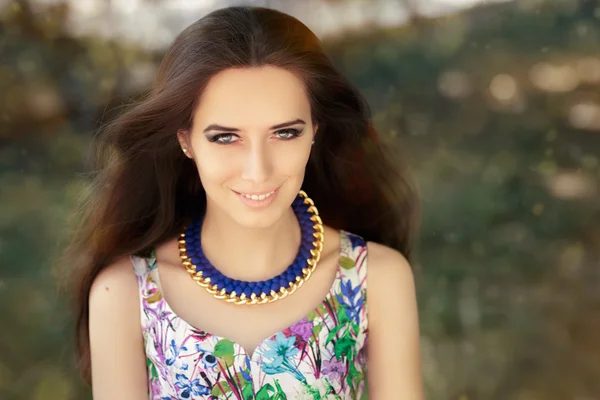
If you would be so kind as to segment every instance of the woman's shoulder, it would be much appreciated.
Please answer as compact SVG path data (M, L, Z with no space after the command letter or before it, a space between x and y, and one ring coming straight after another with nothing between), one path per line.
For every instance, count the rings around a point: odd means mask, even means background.
M95 278L91 286L89 296L89 305L90 319L104 319L109 316L116 317L122 315L124 319L130 318L134 314L138 312L139 301L138 300L139 292L135 269L130 256L122 256L102 269Z
M369 273L369 286L376 285L381 291L390 290L397 290L406 285L412 285L414 280L412 268L405 256L400 252L394 249L379 243L368 241L366 245L368 255Z

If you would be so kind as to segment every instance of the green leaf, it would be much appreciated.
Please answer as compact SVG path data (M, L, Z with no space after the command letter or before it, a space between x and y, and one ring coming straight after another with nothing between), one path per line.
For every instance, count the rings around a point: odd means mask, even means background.
M245 382L247 383L243 386L242 393L244 400L252 400L254 399L254 395L253 390L252 383L248 382Z
M351 353L356 341L346 332L336 343L334 349L335 355L338 360L342 357L346 357Z
M338 332L343 326L338 324L330 331L328 335L325 343L326 345L330 343L337 334Z
M317 308L309 313L307 317L307 320L310 322L314 321L319 315L319 313L322 315L326 314L328 312L323 304L320 304Z
M256 400L270 400L271 396L269 392L274 392L274 388L271 384L267 383L266 385L262 386L260 390L257 392L256 396Z
M217 384L215 384L210 393L214 396L222 396L232 391L231 387L229 385L226 381L221 381Z
M153 380L158 378L158 373L154 364L149 358L147 358L146 363L149 368L150 366L151 374L151 379Z
M351 269L355 267L355 261L351 258L344 256L343 255L340 259L339 263L342 268L347 269Z
M320 323L318 324L313 326L312 330L315 337L318 337L321 331L322 331L323 325L324 324Z
M247 382L245 378L244 377L242 372L237 372L235 375L235 381L237 385L239 381L240 386L244 386Z
M228 365L233 365L234 357L234 343L227 339L222 339L215 345L214 356L221 359Z
M276 394L275 399L278 400L287 400L286 394L285 393L280 385L278 380L275 380L276 390Z
M339 325L340 324L342 325L347 323L351 321L350 320L347 315L346 310L347 307L346 306L342 306L338 311L337 313Z

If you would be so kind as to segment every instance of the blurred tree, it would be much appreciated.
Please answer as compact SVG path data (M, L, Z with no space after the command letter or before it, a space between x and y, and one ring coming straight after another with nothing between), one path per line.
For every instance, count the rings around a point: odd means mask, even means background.
M421 188L425 208L422 234L416 261L427 386L431 399L554 399L599 397L600 347L594 337L599 320L600 202L600 126L593 125L600 106L600 71L597 45L600 34L596 1L548 1L487 4L461 13L430 19L419 16L418 2L394 0L408 8L419 22L394 28L351 31L324 41L335 62L368 96L376 124L384 137L408 149L398 154L409 158ZM0 302L12 305L0 314L0 326L8 327L8 334L0 336L0 399L50 399L89 398L89 391L81 385L71 361L70 316L63 299L57 299L53 272L47 268L67 233L62 230L75 194L85 186L84 161L90 139L96 128L146 91L161 56L130 43L91 36L73 37L68 30L69 5L65 2L41 5L25 0L12 0L0 12L0 211Z

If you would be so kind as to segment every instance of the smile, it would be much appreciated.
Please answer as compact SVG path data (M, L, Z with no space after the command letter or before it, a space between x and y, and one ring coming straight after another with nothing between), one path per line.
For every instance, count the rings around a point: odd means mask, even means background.
M249 199L256 200L263 200L273 195L274 194L276 190L274 190L272 191L267 193L259 194L251 194L253 195L242 193L238 193L242 196Z
M279 187L273 191L260 193L245 193L234 191L242 203L251 208L260 209L269 206L274 200L276 198L279 191Z

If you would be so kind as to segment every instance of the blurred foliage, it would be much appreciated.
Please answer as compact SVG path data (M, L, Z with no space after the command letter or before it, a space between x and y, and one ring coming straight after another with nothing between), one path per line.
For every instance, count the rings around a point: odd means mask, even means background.
M600 63L598 56L600 6L593 0L529 0L481 6L464 12L437 18L412 18L412 24L384 29L375 25L324 40L338 66L362 89L369 99L378 128L385 137L404 145L423 197L424 219L414 264L419 294L425 378L429 399L546 399L600 399L600 342L597 338L600 327ZM65 222L77 193L86 185L85 164L90 139L97 127L147 90L162 56L130 43L91 36L73 37L68 30L69 5L59 3L45 6L42 12L26 1L8 1L0 13L0 301L4 306L0 318L0 399L62 399L91 398L88 390L80 381L72 361L72 315L57 291L57 274L49 268L66 236Z

